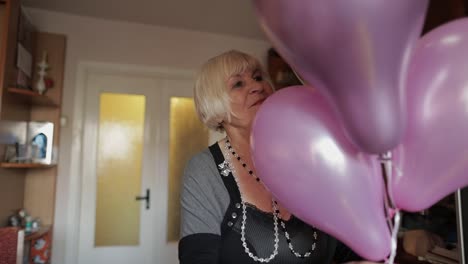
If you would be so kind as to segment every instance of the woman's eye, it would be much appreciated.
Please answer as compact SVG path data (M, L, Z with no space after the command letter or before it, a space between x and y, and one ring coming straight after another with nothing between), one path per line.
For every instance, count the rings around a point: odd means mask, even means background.
M262 81L263 81L263 76L262 75L258 75L254 77L254 80L259 82Z
M242 81L238 81L234 83L233 88L235 88L242 87L243 86L243 82Z

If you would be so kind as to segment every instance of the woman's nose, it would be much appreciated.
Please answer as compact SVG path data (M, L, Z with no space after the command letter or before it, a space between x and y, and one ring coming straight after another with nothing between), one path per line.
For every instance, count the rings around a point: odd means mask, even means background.
M250 86L249 93L259 93L263 92L264 89L262 83L257 81L252 81L249 86Z

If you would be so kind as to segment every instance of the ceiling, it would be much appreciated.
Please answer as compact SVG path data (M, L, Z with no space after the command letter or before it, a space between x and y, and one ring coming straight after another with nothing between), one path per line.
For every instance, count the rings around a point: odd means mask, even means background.
M127 0L22 0L25 6L38 8L78 15L95 17L107 19L171 27L176 28L238 36L259 39L265 39L255 17L251 2L250 0L135 0L131 1Z

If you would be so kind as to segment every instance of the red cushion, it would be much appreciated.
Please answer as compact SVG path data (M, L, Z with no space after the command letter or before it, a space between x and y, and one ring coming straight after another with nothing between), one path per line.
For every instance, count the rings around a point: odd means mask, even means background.
M18 234L19 228L15 227L3 227L5 228L0 228L0 264L16 264L18 236Z

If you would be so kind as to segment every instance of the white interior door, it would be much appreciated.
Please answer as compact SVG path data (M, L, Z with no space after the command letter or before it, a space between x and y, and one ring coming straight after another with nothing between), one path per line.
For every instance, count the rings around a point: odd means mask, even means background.
M177 210L171 211L171 208L177 207L178 203L177 195L174 196L174 189L171 185L177 184L178 180L171 182L171 170L170 166L171 148L171 123L177 120L171 120L171 106L184 98L190 98L192 101L192 91L193 81L185 80L168 79L163 81L163 87L161 95L161 106L163 109L161 117L161 139L158 145L158 151L163 154L161 157L161 164L159 173L162 175L168 175L168 177L161 178L161 184L168 187L161 191L161 206L165 216L162 220L163 221L158 232L163 237L159 241L158 247L163 249L165 254L161 255L161 259L157 263L178 264L178 258L174 258L178 253L177 249L178 240L171 239L171 230L174 234L174 227L178 229L179 223L170 218L179 215ZM184 166L184 158L176 157L176 162L180 162L179 166ZM183 139L175 144L188 146ZM190 155L190 147L187 147L188 152L186 152L185 159ZM189 122L189 120L180 120L183 122ZM197 151L192 149L192 152Z
M170 81L159 78L107 73L88 73L86 84L86 111L83 146L83 166L81 204L79 249L78 264L111 263L116 264L123 263L177 263L177 242L168 243L166 238L168 208L167 204L168 146L163 138L168 136L169 108L165 99ZM136 200L136 196L146 196L149 192L149 200ZM176 90L191 90L190 85Z

